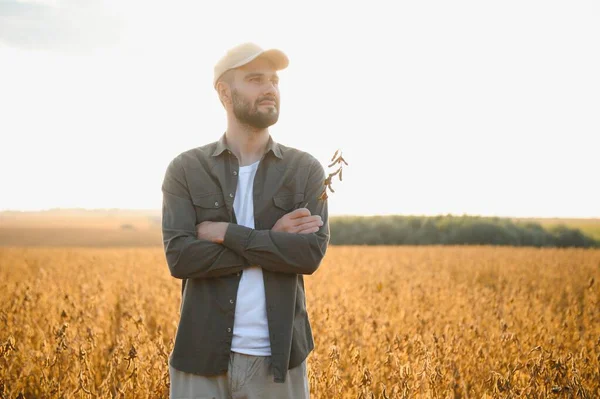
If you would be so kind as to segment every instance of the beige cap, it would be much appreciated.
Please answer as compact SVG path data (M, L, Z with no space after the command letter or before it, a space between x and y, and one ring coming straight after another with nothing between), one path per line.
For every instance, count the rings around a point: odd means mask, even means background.
M227 51L227 52L217 63L214 68L214 74L213 85L216 89L216 84L221 75L227 71L244 65L250 62L259 56L265 57L272 61L277 71L278 70L285 69L289 63L289 59L282 51L275 49L264 50L256 44L248 42L238 45Z

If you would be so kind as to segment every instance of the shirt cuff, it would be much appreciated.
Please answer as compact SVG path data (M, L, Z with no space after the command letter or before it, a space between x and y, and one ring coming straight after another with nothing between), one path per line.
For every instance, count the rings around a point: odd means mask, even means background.
M249 239L251 234L254 229L241 225L233 223L229 223L228 227L225 234L224 239L222 244L226 247L241 255L242 255L247 247Z

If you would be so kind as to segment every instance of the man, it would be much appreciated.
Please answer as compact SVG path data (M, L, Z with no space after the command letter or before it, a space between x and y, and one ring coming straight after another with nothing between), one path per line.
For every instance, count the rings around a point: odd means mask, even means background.
M330 240L327 200L317 199L324 188L325 170L315 157L305 152L275 142L267 129L278 121L280 99L277 71L286 68L289 62L287 56L279 50L264 50L255 44L246 43L229 50L215 66L213 84L227 113L227 129L218 141L183 152L173 159L167 167L162 186L163 196L162 231L166 258L171 275L182 280L181 315L169 364L171 398L309 398L306 358L314 347L311 328L306 311L303 275L315 273L325 254Z

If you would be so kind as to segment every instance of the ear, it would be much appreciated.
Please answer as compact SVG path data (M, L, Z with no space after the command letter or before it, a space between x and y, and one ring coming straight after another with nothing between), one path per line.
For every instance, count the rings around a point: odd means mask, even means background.
M217 82L216 88L217 90L218 95L220 99L223 104L227 104L231 103L231 91L229 85L225 82L221 80L221 81Z

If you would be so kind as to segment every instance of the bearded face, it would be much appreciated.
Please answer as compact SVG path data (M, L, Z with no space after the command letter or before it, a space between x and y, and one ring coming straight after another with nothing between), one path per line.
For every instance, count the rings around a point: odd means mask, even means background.
M252 127L259 129L264 129L274 124L278 121L279 113L279 100L274 96L260 96L253 102L252 102L241 94L237 89L232 89L232 102L234 114L239 121Z

